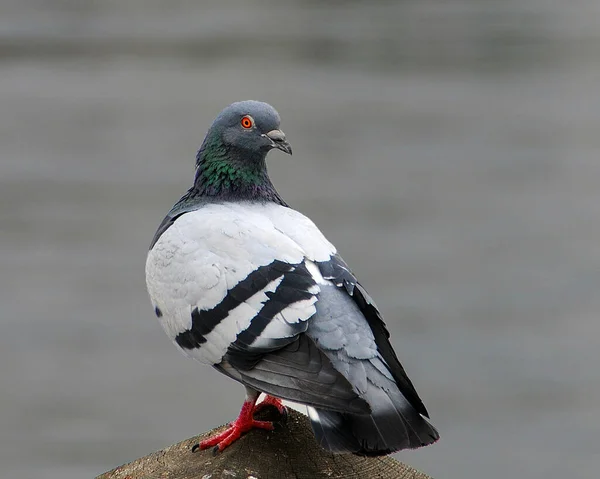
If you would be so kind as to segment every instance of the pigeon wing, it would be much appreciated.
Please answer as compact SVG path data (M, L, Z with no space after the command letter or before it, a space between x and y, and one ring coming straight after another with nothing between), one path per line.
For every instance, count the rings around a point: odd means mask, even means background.
M358 308L364 317L373 337L378 357L383 361L396 383L401 393L418 413L428 417L428 412L401 364L389 340L390 335L382 316L376 305L368 293L357 280L339 254L335 254L327 261L317 263L323 278L332 282L337 288L345 293L347 300L353 302Z
M310 221L298 213L278 205L234 204L208 204L199 209L181 214L160 234L149 254L146 268L148 288L160 321L166 331L185 354L205 363L211 364L224 373L251 387L280 397L341 411L366 413L369 409L364 400L359 399L350 382L334 368L329 358L305 334L309 320L315 313L320 288L311 272L319 270L313 260L327 258L336 251ZM291 225L303 232L304 245L300 245L285 231Z

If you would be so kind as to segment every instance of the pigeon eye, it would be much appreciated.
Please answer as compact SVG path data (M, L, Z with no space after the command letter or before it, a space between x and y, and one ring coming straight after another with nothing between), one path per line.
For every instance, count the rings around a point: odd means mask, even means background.
M241 118L241 126L245 129L249 129L253 127L254 125L254 121L252 117L248 115L245 116Z

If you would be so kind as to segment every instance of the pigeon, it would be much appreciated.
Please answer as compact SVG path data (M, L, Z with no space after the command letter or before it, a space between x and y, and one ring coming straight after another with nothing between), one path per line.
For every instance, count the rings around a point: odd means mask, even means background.
M282 399L305 405L317 443L327 451L368 456L386 455L399 450L429 445L439 439L438 433L428 420L428 413L390 343L389 334L379 309L334 247L311 220L286 204L268 177L265 159L269 151L275 149L291 155L292 150L280 126L280 116L270 104L256 101L239 101L228 106L215 118L197 154L194 184L163 219L152 241L145 267L147 287L156 316L167 334L185 355L209 365L245 386L246 396L238 417L223 432L196 444L193 450L212 448L217 454L253 428L273 430L274 422L254 420L254 413L269 405L286 414ZM257 402L263 392L266 396L262 402Z

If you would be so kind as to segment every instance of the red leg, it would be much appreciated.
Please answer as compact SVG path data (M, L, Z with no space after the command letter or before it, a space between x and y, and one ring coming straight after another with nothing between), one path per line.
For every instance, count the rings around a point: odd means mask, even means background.
M266 421L258 421L253 419L253 414L258 394L249 394L243 405L238 418L224 431L200 442L192 448L192 452L198 449L202 450L215 446L215 452L222 451L238 439L245 433L254 428L270 430L274 429L273 423Z
M254 414L258 412L268 406L272 406L276 408L282 416L287 416L287 408L283 405L282 400L276 397L270 395L266 395L264 399L258 404L254 406L253 413Z

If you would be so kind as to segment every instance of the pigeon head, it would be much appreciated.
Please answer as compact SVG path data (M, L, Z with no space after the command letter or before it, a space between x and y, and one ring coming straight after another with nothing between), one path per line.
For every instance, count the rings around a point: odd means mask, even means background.
M269 104L256 101L243 101L234 103L223 110L215 119L207 135L215 135L220 137L226 147L238 153L247 155L250 159L257 155L264 155L273 148L279 149L291 155L291 147L285 138L285 134L279 129L280 119L278 112Z
M291 155L292 151L280 126L280 116L270 104L256 101L241 101L229 105L216 117L208 131L197 156L195 187L200 196L234 197L234 199L259 199L265 196L278 196L267 175L265 157L271 149L278 149Z

